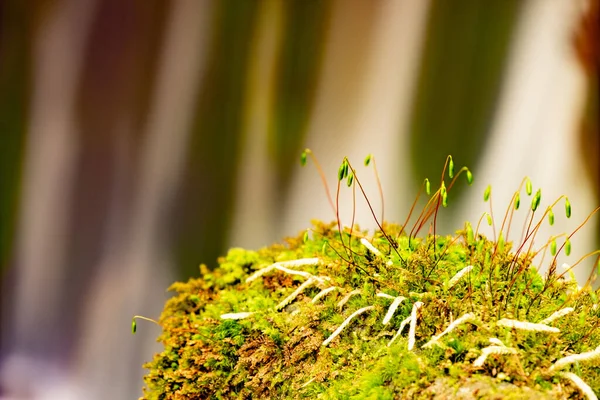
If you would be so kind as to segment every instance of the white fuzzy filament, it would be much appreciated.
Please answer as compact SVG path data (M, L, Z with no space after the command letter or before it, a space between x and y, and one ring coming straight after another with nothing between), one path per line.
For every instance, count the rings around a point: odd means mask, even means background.
M383 258L384 258L383 254L376 248L366 239L365 238L361 238L360 241L366 248L378 257Z
M487 358L490 354L517 354L517 351L515 349L503 346L497 346L489 346L483 349L482 350L482 355L480 356L474 361L473 366L478 367L482 367L485 362Z
M395 298L394 299L394 300L390 306L383 320L383 325L387 325L390 321L398 307L405 298L406 297L400 296Z
M334 286L321 290L312 300L312 303L315 304L316 302L327 294L334 290L338 289L338 287Z
M497 322L497 325L502 326L523 330L529 331L542 332L550 332L557 333L561 331L557 328L553 327L540 323L533 323L515 320L507 319L502 319Z
M591 387L584 382L580 377L573 373L569 372L564 372L557 374L560 376L570 380L572 383L580 389L582 393L586 395L589 400L598 400L598 398L595 394Z
M253 312L241 312L239 313L229 313L221 315L221 319L225 319L236 320L243 319L253 315Z
M284 267L289 267L294 268L306 266L312 266L316 265L320 263L320 259L316 257L312 258L308 258L292 260L276 262L281 266Z
M290 269L280 265L276 265L275 268L276 269L291 275L295 275L302 276L308 279L311 278L316 278L315 276L307 272Z
M558 360L550 367L549 371L561 369L570 364L577 362L591 360L600 357L600 346L595 349L595 350L578 354L571 355Z
M332 340L340 334L345 327L349 324L352 319L364 312L372 309L376 307L372 306L368 306L360 309L356 311L347 318L322 344L323 346L327 346Z
M475 315L472 313L468 313L452 322L443 332L438 335L434 336L431 340L421 347L426 348L430 347L434 344L437 344L440 338L449 333L462 323L466 322L475 318Z
M448 283L448 289L450 289L456 285L463 276L470 272L473 268L473 267L474 266L470 265L462 269L453 276Z
M390 347L393 342L400 336L405 326L412 320L412 316L410 316L401 322L401 323L400 327L397 332L394 336L390 341L387 346L388 347Z
M256 272L246 279L246 282L250 282L267 273L274 269L278 269L284 272L303 276L308 277L313 276L308 273L300 271L296 271L290 270L286 267L296 268L299 267L308 266L312 266L316 265L320 263L320 258L306 258L304 259L291 260L285 261L277 262L266 267L258 270Z
M261 269L260 269L256 271L250 276L246 279L247 283L252 281L273 270L277 264L273 264Z
M282 309L290 303L308 287L314 284L316 280L313 278L309 278L309 279L300 285L296 290L277 305L276 308L278 310Z
M568 307L561 310L555 312L544 320L540 321L540 323L545 324L551 323L552 322L557 319L566 315L574 311L574 308Z
M359 294L360 294L360 290L359 289L355 289L344 296L337 305L338 308L342 308L349 300L352 296Z
M424 303L422 302L416 302L413 306L411 314L411 319L409 331L408 344L408 349L409 351L413 349L415 344L416 325L418 316L417 314L418 310L422 307Z
M506 347L503 342L501 342L498 338L492 337L493 338L489 338L489 342L496 345L504 347Z

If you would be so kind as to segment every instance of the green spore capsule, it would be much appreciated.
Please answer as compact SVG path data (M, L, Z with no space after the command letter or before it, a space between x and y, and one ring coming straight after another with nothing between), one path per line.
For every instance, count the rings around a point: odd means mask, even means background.
M131 330L133 335L134 334L135 334L137 330L137 324L135 319L136 318L132 319Z
M427 195L430 195L431 193L431 187L430 182L426 177L425 182L425 190Z
M449 177L452 178L454 177L454 164L452 156L449 156L449 166L448 170L449 174Z
M372 158L372 154L368 154L365 159L364 162L364 164L365 166L369 166L370 163Z
M307 162L307 153L308 152L304 151L301 153L300 162L301 166L305 166Z
M535 212L539 206L541 199L541 189L538 189L533 199L532 198L532 203L531 208L533 212Z
M483 195L484 202L487 202L489 200L491 193L491 185L488 185L485 190L484 193L484 197Z
M571 249L572 251L570 239L568 237L565 242L565 253L568 257L571 253Z
M555 256L557 251L557 245L556 240L557 239L553 238L550 244L550 251L552 256Z
M467 182L470 186L473 182L473 175L469 169L466 170L466 176Z
M445 185L442 181L442 184L440 192L442 199L442 205L443 207L447 207L447 190Z
M351 171L348 175L347 180L347 185L348 187L352 186L353 181L354 177L354 175Z
M526 178L526 183L525 181L526 187L526 192L529 197L532 193L532 183L530 179L528 178Z
M338 180L341 181L346 177L347 173L347 165L345 161L345 159L340 166L338 172Z
M520 194L517 192L515 197L514 208L516 210L518 210L520 206Z
M554 224L555 218L554 214L552 210L553 209L549 209L548 215L549 223L552 226Z
M566 217L569 218L571 217L572 211L570 202L568 198L565 198L565 209Z

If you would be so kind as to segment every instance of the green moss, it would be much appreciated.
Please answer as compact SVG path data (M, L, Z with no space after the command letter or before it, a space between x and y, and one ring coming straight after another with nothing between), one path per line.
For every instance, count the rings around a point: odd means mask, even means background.
M464 166L433 194L412 228L383 222L378 231L369 236L357 226L340 231L341 221L328 224L314 220L312 230L255 252L236 248L218 260L220 266L211 272L201 264L200 277L173 284L170 289L176 293L167 303L158 323L164 330L158 339L165 349L146 365L144 399L304 398L341 399L470 399L474 398L507 399L580 398L585 388L579 387L563 374L574 373L600 394L600 310L597 293L587 285L582 289L556 272L556 257L551 260L548 273L541 277L534 262L539 252L561 252L552 239L534 251L533 244L542 222L561 198L548 207L536 224L534 217L540 201L540 189L533 198L522 243L512 243L505 237L520 199L518 191L509 205L496 241L489 240L467 223L464 230L450 236L433 235L437 214L458 176L465 172L469 183L473 181L470 171ZM346 157L339 169L339 180L363 191L357 174ZM586 358L562 365L557 360L587 352ZM551 321L543 321L559 310L573 310ZM532 195L531 181L523 180L528 195ZM487 187L484 198L491 203L491 188ZM429 235L418 235L429 223ZM430 182L425 180L425 191L429 196ZM292 261L305 260L301 265L288 265ZM530 330L514 325L526 322ZM491 212L485 216L492 223Z
M357 227L353 236L343 234L344 247L334 224L315 223L311 237L306 242L303 234L259 251L233 249L219 261L220 267L212 272L201 266L201 277L171 287L177 294L168 301L159 322L164 331L159 338L166 349L146 365L144 399L267 398L381 399L404 398L443 398L478 393L485 398L502 398L510 393L513 398L537 398L541 396L579 396L578 389L549 371L552 364L563 356L594 350L600 343L600 314L596 305L596 294L587 289L577 291L573 283L554 277L541 277L531 265L533 255L523 254L515 258L508 242L503 251L481 235L469 245L465 231L446 237L411 238L410 244L404 233L397 238L397 249L378 231L372 241L385 257L374 256L356 238L362 234ZM251 274L276 262L318 256L319 264L296 269L332 279L325 286L339 287L313 304L311 299L322 290L316 286L308 287L287 306L277 311L277 304L292 293L307 278L274 270L250 282L245 281ZM538 322L562 307L574 307L576 311L551 323L561 333L529 332L496 325L500 318L510 318ZM416 347L407 351L407 332L389 346L390 340L417 301L423 302L416 327ZM600 386L600 362L591 360L566 367L580 376L598 393ZM491 354L481 368L472 364L489 342L491 337L518 351L513 355ZM439 340L439 344L423 349L424 344L444 330L451 321L467 313L474 313L477 319L461 325ZM406 297L387 326L382 321L392 300L377 296L378 292ZM374 308L358 316L326 347L322 343L355 311L368 305ZM448 287L449 280L466 265L474 265L473 270L452 287ZM222 319L221 314L253 312L251 316L238 320ZM345 295L356 288L361 290L341 308L337 304ZM511 263L521 267L522 273L512 276L508 273ZM401 228L388 224L385 228L389 238Z

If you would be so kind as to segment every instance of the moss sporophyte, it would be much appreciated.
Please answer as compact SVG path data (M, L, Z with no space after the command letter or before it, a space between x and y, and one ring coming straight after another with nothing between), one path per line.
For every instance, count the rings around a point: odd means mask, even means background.
M296 398L442 399L449 398L595 398L600 392L600 311L597 292L592 289L595 273L579 287L570 270L582 260L557 268L557 255L569 252L573 235L600 209L594 210L574 232L552 237L540 247L533 244L542 223L553 223L559 203L564 202L566 218L571 216L571 203L563 196L544 211L540 210L541 190L534 192L529 178L516 191L501 222L492 217L492 188L485 189L484 199L491 207L474 226L468 223L454 235L444 236L436 234L437 214L448 202L448 193L462 175L470 184L474 177L466 167L455 171L453 159L448 156L437 191L431 195L431 182L425 179L421 190L430 198L417 217L415 200L403 225L384 222L382 216L377 216L362 188L357 172L346 157L340 165L336 198L331 195L322 171L312 152L306 150L301 157L304 164L310 156L320 173L337 222L329 223L314 221L311 229L259 251L232 248L213 271L201 264L199 277L170 287L177 294L168 300L159 321L164 351L144 366L147 370L143 399ZM339 195L344 185L365 198L379 229L369 235L353 223L343 225L338 213ZM527 212L526 224L511 235L511 224L515 212ZM485 220L493 227L494 240L484 237L478 230ZM364 164L375 168L375 178L382 193L373 156L368 156ZM599 269L599 250L584 257L594 257ZM530 207L520 207L525 198L531 198Z

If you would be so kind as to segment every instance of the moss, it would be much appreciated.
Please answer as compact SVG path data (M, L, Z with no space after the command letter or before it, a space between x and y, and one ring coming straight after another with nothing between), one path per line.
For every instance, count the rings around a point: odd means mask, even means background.
M550 368L556 360L571 354L594 350L600 343L600 315L597 305L597 294L588 289L577 290L573 283L553 276L541 277L532 264L533 254L514 255L508 242L500 252L495 243L480 235L470 243L465 232L445 237L408 238L398 225L386 224L385 233L376 232L371 242L383 253L383 258L372 253L357 240L363 233L356 227L352 236L345 233L340 237L335 225L315 222L310 239L303 234L259 251L233 249L219 261L219 267L212 272L201 266L200 277L170 286L177 294L168 301L159 322L164 331L158 339L165 349L146 365L144 399L294 398L357 399L427 398L564 398L580 396L578 389L552 372ZM296 269L331 279L326 285L339 287L315 303L311 301L322 289L317 286L309 287L279 311L276 306L306 281L305 277L274 270L250 282L245 280L258 270L277 262L318 256L320 263ZM574 307L575 311L552 322L560 333L528 332L498 325L498 319L508 318L538 322L564 307ZM403 320L410 316L416 301L423 302L415 331L416 347L408 351L406 332L388 346ZM600 386L600 362L591 360L565 368L581 376L598 393ZM510 355L491 354L481 368L473 365L491 338L497 338L517 353ZM474 313L476 318L457 327L431 347L422 347L435 335L439 335L452 321L467 313ZM354 311L367 306L375 307L357 316L327 347L323 343ZM387 326L382 321L392 300L377 293L406 297ZM473 265L473 270L452 287L447 286L450 279L466 265ZM249 317L237 320L220 318L225 313L254 312ZM337 305L344 295L358 288L360 293L351 297L342 308Z
M600 394L600 310L597 293L587 283L583 288L558 273L554 256L544 277L534 263L537 254L569 252L570 238L600 207L594 210L558 250L555 236L536 250L532 244L546 215L553 224L553 208L563 196L553 203L535 223L534 218L540 203L540 189L533 197L521 243L512 243L507 238L514 212L520 207L520 190L514 194L499 230L498 240L489 240L467 223L464 230L449 236L435 235L435 221L441 205L447 206L447 194L460 174L465 174L469 184L473 174L464 166L455 175L452 157L448 157L439 190L433 194L411 228L383 222L371 236L357 226L342 228L341 220L329 224L314 220L311 230L258 251L231 249L212 272L201 264L200 277L170 286L176 294L167 303L158 323L164 329L158 339L165 349L146 365L144 399L304 398L341 399L470 399L475 398L504 399L580 398L586 389L571 381L571 372ZM361 192L370 206L353 166L345 157L338 172L338 197L341 181ZM533 194L531 182L527 177L522 183L528 196ZM314 155L307 149L301 160L310 155L328 187ZM419 232L429 223L431 233L419 237ZM484 192L484 201L491 201L491 186ZM430 181L424 180L424 191L430 196ZM566 217L570 217L570 203L565 197ZM564 358L584 353L576 362ZM443 181L446 169L452 180L447 184ZM481 217L493 223L491 212ZM369 155L364 164L376 164ZM328 192L329 202L335 210L333 199ZM566 313L554 319L558 310Z

